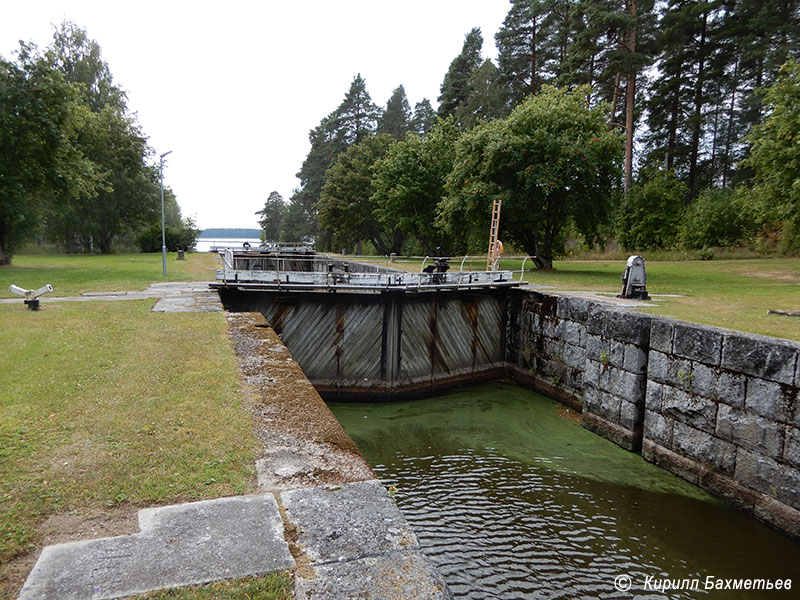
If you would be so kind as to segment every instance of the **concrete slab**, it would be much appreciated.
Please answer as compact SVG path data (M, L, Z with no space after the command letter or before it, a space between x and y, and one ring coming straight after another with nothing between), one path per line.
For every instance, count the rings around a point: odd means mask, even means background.
M140 534L61 544L45 548L29 576L19 596L20 600L45 600L112 599L159 589L197 584L223 579L237 578L291 568L295 564L284 539L282 522L275 498L266 494L219 499L144 510L139 512Z
M450 600L452 596L441 576L420 552L403 552L339 563L326 564L315 568L316 578L307 579L298 574L295 581L295 600L335 600L365 598L376 600Z
M390 552L419 549L418 539L380 481L364 481L330 488L320 487L293 490L281 493L281 499L288 519L297 526L298 534L296 542L314 563L336 562L358 559Z

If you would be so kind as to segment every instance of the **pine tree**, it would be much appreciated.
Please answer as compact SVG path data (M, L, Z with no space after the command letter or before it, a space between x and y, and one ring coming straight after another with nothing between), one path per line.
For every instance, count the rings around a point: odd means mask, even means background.
M441 86L441 93L438 99L440 103L438 114L443 118L455 114L459 107L466 102L469 92L469 80L473 73L481 65L481 52L483 44L483 38L479 28L473 28L466 36L461 52L451 63Z
M274 242L279 241L280 230L286 206L280 193L276 191L272 191L269 195L263 209L254 213L260 217L259 224L263 230L264 240Z
M470 129L482 121L488 121L503 117L507 115L508 100L503 87L500 83L500 73L491 60L486 59L480 67L473 72L468 81L468 95L464 103L456 110L455 119L459 129L464 130Z
M531 94L537 93L543 84L549 82L552 77L547 71L547 65L552 65L554 54L548 42L552 32L554 17L551 7L554 0L511 0L512 6L495 38L499 54L498 65L502 82L506 87L514 106Z
M431 131L437 122L437 115L430 102L426 97L415 105L413 116L410 123L410 129L419 136L423 137Z
M392 95L387 102L386 108L378 121L378 126L377 130L379 134L386 134L390 135L399 141L404 140L407 132L410 130L411 111L403 85L399 85L394 91Z
M319 200L325 180L325 174L334 163L339 154L352 145L361 142L376 131L381 111L372 101L363 78L358 74L354 79L341 104L309 133L311 148L297 176L300 180L301 186L292 196L287 213L287 227L291 227L291 231L283 231L281 236L299 236L303 238L317 237L320 233L319 226L316 219L316 205ZM328 243L331 236L326 237Z

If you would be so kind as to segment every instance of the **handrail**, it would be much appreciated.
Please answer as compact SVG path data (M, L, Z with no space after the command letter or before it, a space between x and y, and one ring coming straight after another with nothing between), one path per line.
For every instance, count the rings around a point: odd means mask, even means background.
M466 262L467 256L468 255L465 255L461 262L459 271L460 273L463 272L463 267L465 260Z
M519 282L521 283L523 280L524 273L524 269L526 262L531 258L528 254L523 261L520 271L520 275Z
M430 256L425 256L420 268L420 273L423 273L424 267L429 257Z

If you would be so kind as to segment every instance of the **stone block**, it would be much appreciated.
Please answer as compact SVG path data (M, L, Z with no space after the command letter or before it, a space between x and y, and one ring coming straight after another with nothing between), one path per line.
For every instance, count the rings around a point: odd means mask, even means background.
M715 366L720 363L723 334L721 330L688 323L676 322L674 326L674 333L673 352L677 355L695 361Z
M584 348L586 347L586 339L587 337L585 325L572 321L565 321L563 328L563 337L566 342L579 347Z
M646 379L643 375L637 375L620 369L610 368L609 371L610 384L607 389L621 398L628 401L643 405Z
M582 369L569 369L566 374L565 382L568 387L579 392L581 392L584 388L584 374Z
M542 321L542 331L545 336L552 338L561 340L563 337L564 321L557 318L545 317Z
M796 390L772 381L756 378L751 378L747 382L745 401L745 408L749 411L769 419L786 423L791 423L796 401Z
M586 360L586 350L578 346L568 343L564 343L562 350L562 359L566 365L573 368L582 370L585 368Z
M661 384L651 381L647 381L646 385L645 400L645 407L652 411L661 413L662 408L662 399L665 386Z
M136 534L66 543L45 547L20 593L20 600L64 600L90 598L99 600L124 597L160 589L184 586L218 580L239 578L295 567L295 562L283 537L283 526L276 499L270 494L215 499L178 505L139 510L140 532Z
M740 408L744 407L747 377L743 375L727 371L721 371L716 380L714 394L714 399L734 407Z
M713 468L725 474L732 474L736 465L737 451L735 445L687 425L679 421L675 421L673 431L673 441L672 448L681 454Z
M625 344L616 340L610 339L608 343L609 350L608 351L607 361L609 365L622 370L624 363L624 356Z
M606 337L620 341L630 343L642 347L649 347L650 326L651 316L641 313L634 312L627 310L608 310L606 313L606 320L604 333Z
M321 487L300 489L282 492L281 497L288 519L297 526L298 541L313 562L331 562L357 559L377 554L418 548L418 541L409 524L405 521L396 504L378 480L346 484L337 489L326 489Z
M672 447L672 438L674 421L658 413L651 410L645 410L644 417L643 436L645 440L650 440L666 448Z
M586 343L586 349L587 357L595 361L608 363L609 342L601 336L597 335L587 334Z
M783 458L788 463L796 468L800 468L800 430L796 427L790 426L786 428L784 452Z
M620 404L619 422L620 426L633 431L641 430L643 422L644 416L643 406L627 401L623 399Z
M605 306L595 303L590 308L586 322L587 332L590 334L605 337L605 332L606 314L608 310Z
M784 454L784 426L745 411L720 404L717 412L716 435L721 438L747 449L779 460Z
M559 302L559 314L564 318L581 324L585 326L587 322L591 308L594 303L584 298L570 297L563 297L566 302L564 308L564 312L562 312L561 299Z
M295 578L294 600L339 600L347 598L383 598L425 600L452 600L452 596L442 577L425 556L418 552L402 552L393 554L364 558L358 560L317 565L313 568L314 577L304 578L304 571L299 571Z
M673 349L674 321L668 320L661 318L654 317L651 322L650 342L649 346L651 350L655 350L667 354L671 354Z
M588 412L599 416L613 423L618 423L621 400L613 395L603 391L587 387L585 391L584 400L584 413Z
M634 345L626 345L624 351L623 368L627 371L637 374L643 374L647 371L648 356L646 351Z
M601 364L592 360L587 360L585 364L584 377L584 385L599 388L600 382L600 374L603 368Z
M672 382L669 375L670 363L668 355L655 351L651 351L648 358L647 373L648 379L660 383L672 384Z
M786 341L738 333L725 333L723 341L722 366L727 369L748 374L757 377L792 386L794 380L800 345Z
M715 433L717 404L707 399L684 392L675 388L665 387L662 399L662 413L694 428L710 434Z
M736 480L758 491L776 498L776 483L779 471L777 462L769 458L753 452L740 448L737 453L735 476Z
M700 363L693 363L691 374L692 378L691 383L691 391L696 394L704 397L716 399L716 386L718 375L717 368Z
M796 509L800 509L800 472L797 468L787 465L780 465L778 468L778 477L776 489L776 495L779 500Z

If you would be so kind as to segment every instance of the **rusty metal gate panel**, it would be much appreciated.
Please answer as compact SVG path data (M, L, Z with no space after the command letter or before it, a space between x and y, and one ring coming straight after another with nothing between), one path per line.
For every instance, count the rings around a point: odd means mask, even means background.
M339 353L338 385L342 387L364 387L376 385L381 378L382 336L384 309L381 304L353 304L340 301L341 324L343 328ZM339 326L337 321L337 332Z

